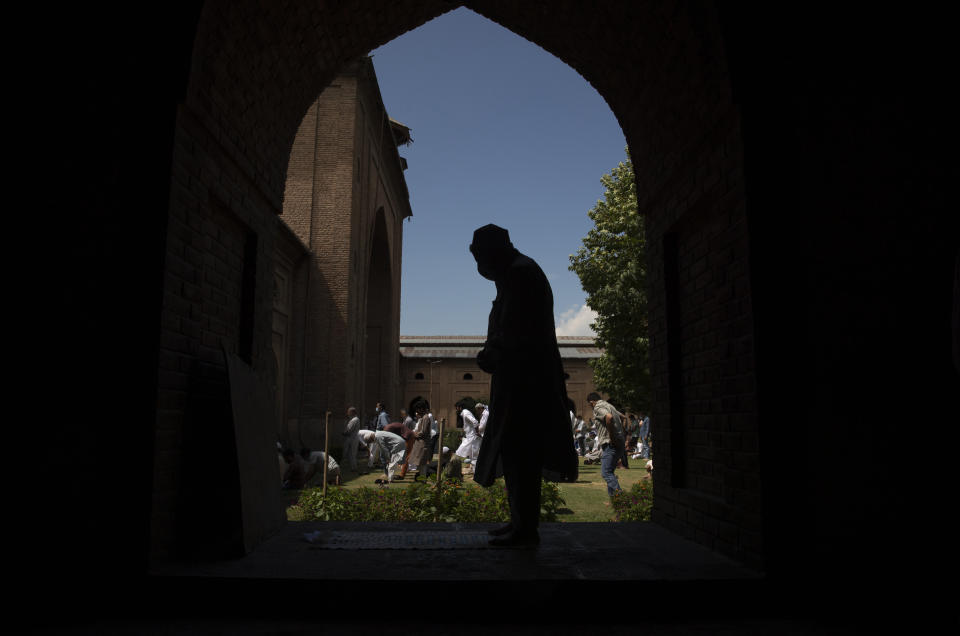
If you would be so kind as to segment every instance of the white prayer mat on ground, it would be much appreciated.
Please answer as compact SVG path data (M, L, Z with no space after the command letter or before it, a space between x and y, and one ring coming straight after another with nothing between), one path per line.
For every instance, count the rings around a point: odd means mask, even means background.
M335 531L324 537L320 531L304 534L305 539L319 549L344 549L353 550L376 549L424 549L428 550L469 549L487 548L490 537L486 531L473 531L459 532L455 531L387 532L355 532Z

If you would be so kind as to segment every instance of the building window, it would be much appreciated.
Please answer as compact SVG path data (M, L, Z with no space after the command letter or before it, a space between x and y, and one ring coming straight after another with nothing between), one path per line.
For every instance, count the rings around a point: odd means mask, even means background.
M463 375L463 379L466 380L472 380L473 378L472 374L470 373L466 373Z
M423 380L424 378L424 374L421 372L417 372L414 377L414 379L419 380Z

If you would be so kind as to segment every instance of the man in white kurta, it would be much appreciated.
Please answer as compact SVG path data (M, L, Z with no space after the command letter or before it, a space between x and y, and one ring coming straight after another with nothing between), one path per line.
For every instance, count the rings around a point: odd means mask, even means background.
M400 436L387 431L363 431L361 434L371 450L371 458L378 452L383 459L384 471L386 478L385 483L392 483L397 469L403 461L406 451L406 441Z
M477 433L480 439L477 450L477 457L474 458L473 463L475 464L479 455L480 446L482 445L482 441L490 414L489 407L485 404L478 402L475 407L475 413L479 418L477 428Z
M312 451L305 448L301 450L301 456L307 464L307 480L308 482L315 477L319 476L322 484L323 476L323 464L326 454L322 451ZM327 483L333 483L339 485L341 481L341 475L340 466L331 455L327 460L327 471L326 475Z
M477 429L478 436L483 436L490 413L488 406L482 403L477 403L475 409L476 413L479 415L479 419Z
M482 441L477 431L479 423L471 411L467 408L463 408L461 414L463 425L464 437L462 442L455 452L457 456L461 457L471 462L476 459L481 441Z

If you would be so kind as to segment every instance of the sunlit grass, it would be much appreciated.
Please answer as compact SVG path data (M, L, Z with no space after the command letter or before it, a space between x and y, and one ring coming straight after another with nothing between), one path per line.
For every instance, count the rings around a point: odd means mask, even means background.
M609 503L605 482L601 477L599 464L584 465L581 458L580 472L576 483L559 483L560 492L565 502L558 512L558 522L605 522L613 520L613 510ZM345 470L340 488L354 489L364 487L379 488L375 481L384 476L381 468L375 468L365 475L357 475ZM617 469L616 474L622 488L627 491L633 484L647 476L643 460L633 460L630 469ZM285 491L284 495L288 518L292 521L289 506L296 502L298 491ZM410 471L404 480L396 481L388 488L406 488L413 483L414 472ZM464 486L468 488L481 488L472 479L472 475L467 474L464 478ZM436 475L432 475L431 481L436 480ZM338 488L332 485L327 488Z

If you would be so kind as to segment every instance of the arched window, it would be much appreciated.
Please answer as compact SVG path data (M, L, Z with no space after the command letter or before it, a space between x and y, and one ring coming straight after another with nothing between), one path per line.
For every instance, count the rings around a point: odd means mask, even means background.
M463 376L463 380L471 380L473 379L473 375L470 373L465 373Z
M415 375L415 379L418 380L423 380L424 378L424 374L421 372L417 372Z

